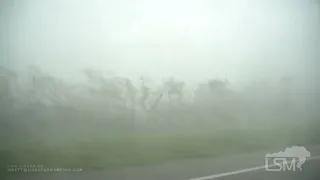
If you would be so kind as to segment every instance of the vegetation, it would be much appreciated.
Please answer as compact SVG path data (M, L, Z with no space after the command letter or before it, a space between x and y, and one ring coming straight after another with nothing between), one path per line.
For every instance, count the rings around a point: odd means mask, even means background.
M200 84L192 93L187 94L188 86L184 81L170 78L159 87L152 87L146 83L145 78L141 78L141 84L136 86L128 78L116 77L104 77L96 70L86 70L85 74L88 80L88 84L68 84L42 72L34 67L29 70L31 75L28 82L18 83L19 75L5 69L1 69L0 102L1 107L0 112L1 143L0 150L2 165L13 164L42 164L46 166L79 167L90 169L113 168L136 165L144 165L188 158L194 158L213 157L236 153L249 152L293 144L318 143L317 128L318 121L317 114L305 108L306 104L302 104L306 97L296 96L301 92L295 91L293 79L287 78L281 80L274 85L262 81L254 83L243 91L231 89L226 80L213 79L204 84Z

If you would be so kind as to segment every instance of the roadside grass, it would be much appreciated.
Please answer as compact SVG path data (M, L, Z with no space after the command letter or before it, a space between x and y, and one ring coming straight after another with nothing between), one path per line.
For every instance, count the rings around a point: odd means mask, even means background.
M216 157L235 153L252 152L276 147L287 141L290 134L280 136L276 133L256 131L232 130L226 131L183 133L138 133L130 133L104 136L91 134L91 136L67 138L55 143L29 139L17 144L12 144L6 148L1 150L0 153L6 160L6 164L40 164L46 167L80 167L86 169L100 169L153 164L179 160L189 158L195 158Z
M198 158L217 157L232 154L271 149L279 147L286 147L290 145L300 145L316 143L320 143L319 139L318 120L314 120L314 123L304 128L298 127L278 127L271 129L237 129L236 125L228 124L229 127L234 127L227 130L218 129L223 126L212 119L211 123L199 123L183 126L177 126L168 131L164 131L164 129L170 129L167 126L176 126L170 123L163 129L153 129L134 131L126 126L126 121L106 121L102 116L102 119L94 119L90 113L75 113L67 111L48 115L43 112L36 113L32 111L27 112L13 113L2 117L6 121L1 121L2 130L1 134L6 136L0 137L2 141L0 148L0 166L6 166L12 164L25 164L42 165L45 167L78 167L86 169L103 169L155 164L186 159Z

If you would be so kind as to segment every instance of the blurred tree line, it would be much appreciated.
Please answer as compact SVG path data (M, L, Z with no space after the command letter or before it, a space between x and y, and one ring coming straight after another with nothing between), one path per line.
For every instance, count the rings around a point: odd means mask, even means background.
M235 90L231 88L228 80L212 79L191 88L185 81L172 77L165 79L157 86L151 86L149 77L141 77L140 82L136 86L128 77L106 77L99 71L92 69L86 69L82 71L88 82L81 84L67 83L42 71L38 67L30 66L28 70L28 77L22 82L21 78L14 72L2 67L0 71L0 100L2 119L11 119L4 116L10 114L17 120L17 114L22 113L23 119L33 116L40 116L39 121L49 121L67 123L73 121L79 121L94 124L108 123L108 127L116 126L130 128L138 128L150 123L154 126L177 127L193 126L202 124L208 127L242 127L255 126L263 127L274 124L283 124L300 122L303 117L303 99L300 92L295 92L294 79L289 77L284 77L277 82L261 81L254 82L243 90ZM32 121L38 118L32 117Z

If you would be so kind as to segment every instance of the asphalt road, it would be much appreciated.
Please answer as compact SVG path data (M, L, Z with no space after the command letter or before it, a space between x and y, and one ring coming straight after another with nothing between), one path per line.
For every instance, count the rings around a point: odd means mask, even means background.
M6 172L5 179L12 180L89 180L93 179L98 180L192 180L209 180L213 178L204 178L221 174L227 174L229 175L219 176L212 179L217 180L271 180L269 179L275 180L279 179L284 180L294 179L309 180L320 180L320 158L307 161L303 164L303 172L298 170L294 172L290 171L272 172L266 172L264 168L260 168L264 166L266 153L282 151L287 147L285 146L277 149L253 153L238 154L225 157L187 160L176 162L170 162L162 164L145 166L131 167L115 170L101 171L95 171L83 169L82 172L31 172L27 173L19 172ZM309 146L305 145L306 149L311 152L311 157L320 156L320 145L315 145ZM231 175L230 172L240 171L245 170L247 171ZM261 167L257 170L249 170L256 167Z
M320 180L320 160L316 158L316 160L305 161L307 162L303 165L303 168L301 172L300 170L294 171L281 171L273 172L262 170L254 171L238 174L226 176L218 178L214 178L214 180Z

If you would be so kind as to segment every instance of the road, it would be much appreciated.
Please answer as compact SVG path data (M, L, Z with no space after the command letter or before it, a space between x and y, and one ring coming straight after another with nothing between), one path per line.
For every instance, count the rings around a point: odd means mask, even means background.
M217 178L214 178L214 180L319 180L320 178L320 159L315 159L317 160L312 160L308 161L304 164L303 169L302 171L298 170L299 171L286 171L274 172L266 171L263 169L255 171L252 171L244 173L232 175L225 176Z
M27 173L17 172L6 173L6 179L19 180L83 180L89 180L93 179L98 180L192 180L208 180L212 179L217 180L267 180L271 179L275 180L279 179L284 180L294 179L313 180L320 180L320 158L306 161L303 165L303 171L298 170L294 171L268 172L263 168L265 164L265 153L284 151L285 147L280 147L280 148L272 150L253 153L248 153L216 158L204 159L197 159L174 162L170 162L162 164L136 167L130 167L116 170L100 171L84 170L81 172L64 172L56 173L52 172L40 173L31 172ZM320 145L305 145L306 149L310 152L312 157L320 156ZM239 172L233 175L232 172Z

